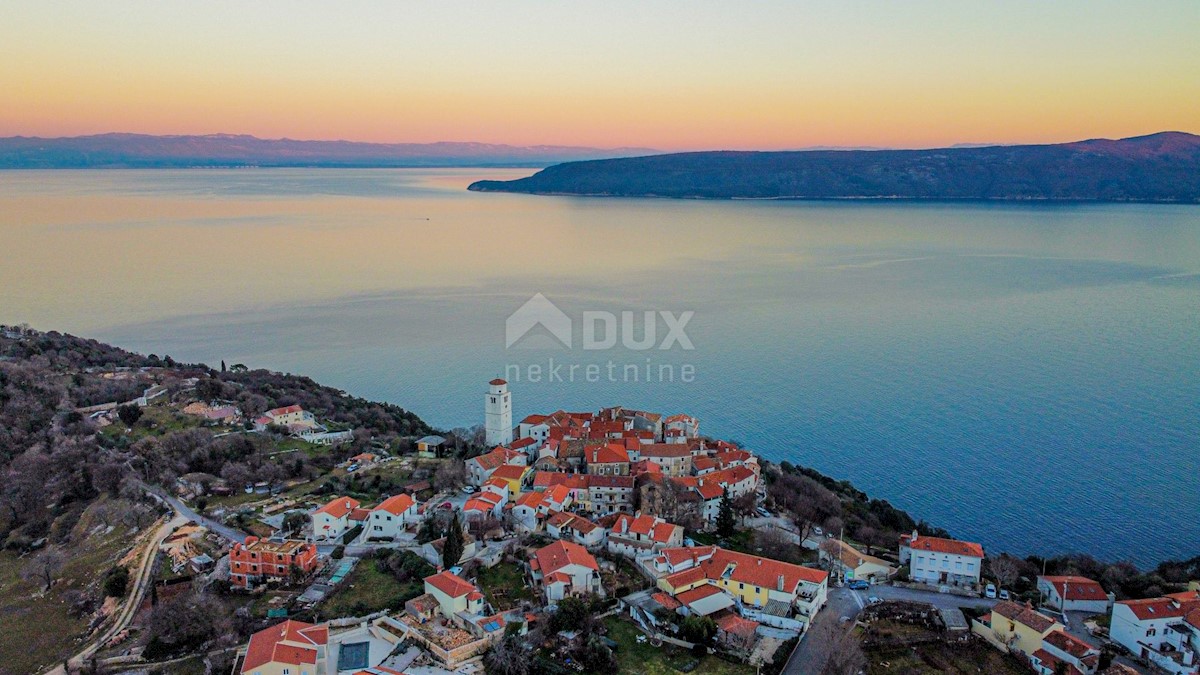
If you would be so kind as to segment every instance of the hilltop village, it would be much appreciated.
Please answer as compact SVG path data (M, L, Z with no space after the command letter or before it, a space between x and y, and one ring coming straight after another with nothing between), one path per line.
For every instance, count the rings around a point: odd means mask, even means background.
M87 469L91 481L130 466L80 510L60 509L68 523L37 539L34 523L9 528L4 563L21 564L24 582L90 618L84 636L56 672L216 672L279 675L595 672L807 672L1197 673L1200 648L1200 584L1164 579L1144 588L1084 561L1030 561L990 553L806 469L767 462L750 449L704 435L696 417L615 406L587 412L547 411L514 418L514 393L503 379L491 380L483 390L481 426L436 432L402 409L356 400L305 380L236 365L217 371L70 341L21 328L5 328L8 351L0 364L9 392L37 385L21 361L31 349L72 386L66 397L76 405L57 423L70 433L93 434L108 463ZM84 604L88 594L101 594L103 605ZM23 475L9 472L9 495Z

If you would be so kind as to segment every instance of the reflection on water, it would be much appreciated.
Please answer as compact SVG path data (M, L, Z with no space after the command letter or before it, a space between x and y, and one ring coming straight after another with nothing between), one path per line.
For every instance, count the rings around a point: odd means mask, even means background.
M443 427L480 423L481 383L511 366L547 362L689 363L697 369L695 383L514 382L516 414L619 403L698 415L704 432L739 440L770 457L809 464L993 548L1025 552L1075 549L1148 561L1186 553L1199 536L1200 477L1200 209L1184 206L770 203L554 198L465 192L480 170L237 170L0 173L0 321L29 321L187 360L242 362L307 374L360 395L396 401ZM535 292L543 292L574 318L586 310L692 310L692 352L504 350L504 320ZM515 177L526 170L496 170L486 177Z

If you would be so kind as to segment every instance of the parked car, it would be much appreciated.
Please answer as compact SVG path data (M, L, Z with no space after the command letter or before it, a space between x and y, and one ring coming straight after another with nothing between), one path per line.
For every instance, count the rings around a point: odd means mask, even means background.
M472 486L464 486L461 491L465 494L470 494L474 493L476 488Z
M761 516L765 518L771 516L770 512L765 509L766 508L761 508L761 507L757 509L757 513Z
M1002 600L1011 600L1010 592L1006 589L999 589L999 598Z
M814 534L819 536L824 534L824 532L822 528L818 526L815 526L812 530Z
M874 605L882 602L881 598L874 596L870 596L867 600L868 604Z
M847 587L854 590L864 590L869 588L870 584L867 580L858 579L857 580L853 580L847 583Z
M997 590L994 584L988 583L985 588L985 595L987 598L994 599L997 597Z
M348 473L357 471L360 468L358 464L351 464L347 469Z

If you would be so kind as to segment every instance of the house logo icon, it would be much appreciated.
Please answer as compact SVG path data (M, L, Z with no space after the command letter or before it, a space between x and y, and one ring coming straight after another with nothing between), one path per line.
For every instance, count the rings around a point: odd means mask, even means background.
M573 345L572 334L573 330L571 318L539 292L533 296L507 318L505 326L506 340L506 348L513 348L515 344L520 348L539 348L546 347L571 349ZM528 336L530 340L522 340Z

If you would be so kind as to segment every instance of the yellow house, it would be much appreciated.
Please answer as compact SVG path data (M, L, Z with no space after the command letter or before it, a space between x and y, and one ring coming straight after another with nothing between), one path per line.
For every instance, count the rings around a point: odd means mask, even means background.
M510 500L515 500L522 494L522 486L526 477L531 471L531 467L514 464L504 464L493 471L490 478L503 480L508 486Z
M1034 610L1031 605L1007 601L1002 601L994 606L990 615L985 617L983 621L974 621L971 630L999 648L1008 651L1016 651L1026 654L1031 654L1042 648L1043 639L1050 633L1063 628L1062 624Z
M483 594L473 585L447 570L424 579L425 591L436 599L442 614L447 618L452 618L461 612L466 612L470 614L479 614L483 609Z

